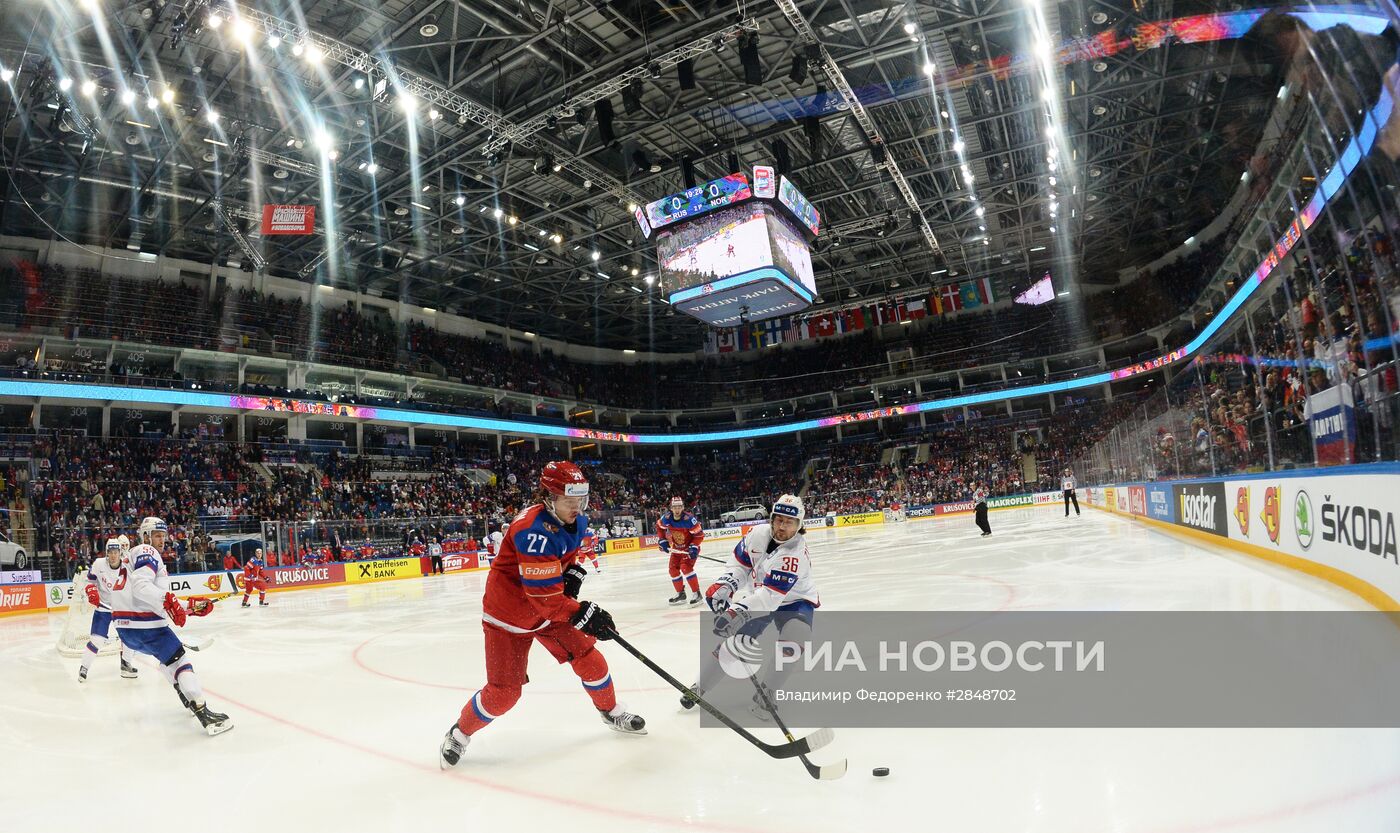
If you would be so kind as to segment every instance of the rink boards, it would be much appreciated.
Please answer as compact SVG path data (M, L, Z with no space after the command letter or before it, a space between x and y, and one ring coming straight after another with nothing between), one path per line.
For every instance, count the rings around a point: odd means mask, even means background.
M1373 464L1187 480L1115 484L1082 489L1086 504L1258 557L1328 580L1358 595L1382 610L1400 610L1400 550L1397 546L1396 516L1400 514L1400 463Z

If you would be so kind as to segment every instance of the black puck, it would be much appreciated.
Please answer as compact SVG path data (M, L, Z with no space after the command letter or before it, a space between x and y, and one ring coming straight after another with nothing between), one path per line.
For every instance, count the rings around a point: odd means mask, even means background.
M888 767L877 767L872 770L872 775L878 777L883 777L888 776L890 771Z

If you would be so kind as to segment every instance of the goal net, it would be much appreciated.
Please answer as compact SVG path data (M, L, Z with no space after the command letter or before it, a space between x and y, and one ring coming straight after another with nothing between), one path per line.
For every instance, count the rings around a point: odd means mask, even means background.
M72 657L81 657L85 651L90 634L92 616L95 609L89 602L85 593L86 577L82 571L74 576L65 624L57 643L57 649L61 655ZM120 650L120 642L116 639L115 628L108 633L110 637L98 653L103 656L115 654Z

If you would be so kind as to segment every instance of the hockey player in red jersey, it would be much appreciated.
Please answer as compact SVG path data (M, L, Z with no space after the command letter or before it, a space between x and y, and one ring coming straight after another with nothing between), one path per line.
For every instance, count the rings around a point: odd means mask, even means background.
M580 546L577 562L582 565L586 560L590 560L595 571L601 570L597 555L599 544L598 538L593 529L590 527L585 530Z
M686 603L685 583L689 583L691 594L690 605L698 605L702 600L695 568L699 553L699 546L704 538L702 525L696 516L686 511L683 499L677 495L671 499L669 512L664 512L656 524L659 550L670 555L668 569L676 595L667 601L673 606Z
M645 734L645 721L618 704L606 660L596 646L597 639L609 640L617 633L611 616L594 602L576 600L586 571L575 561L589 522L584 514L590 486L579 468L571 462L558 461L547 464L541 472L542 501L523 510L509 525L488 575L483 602L483 623L487 684L472 696L444 738L440 748L440 766L445 769L457 765L472 736L514 706L526 682L528 654L533 643L538 642L560 663L569 663L607 726L622 733Z
M255 588L258 592L260 606L268 606L266 599L267 575L263 560L263 552L260 548L255 551L255 555L244 566L243 578L245 590L241 607L245 608L250 607L250 594Z

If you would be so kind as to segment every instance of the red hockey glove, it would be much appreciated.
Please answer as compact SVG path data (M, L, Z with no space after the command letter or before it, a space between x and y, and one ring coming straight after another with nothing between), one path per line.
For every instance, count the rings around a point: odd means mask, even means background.
M182 626L185 624L187 616L185 608L181 604L179 599L172 593L167 593L164 600L164 611L175 625Z
M205 616L212 612L214 605L213 601L204 597L192 597L186 601L189 614L199 617Z
M92 606L97 607L101 605L100 597L96 587L93 585L86 585L86 596L88 601Z

